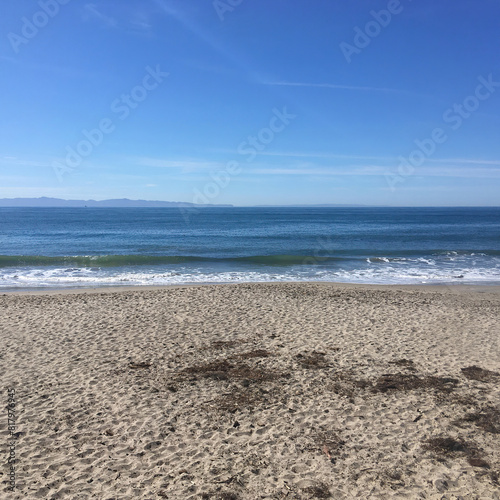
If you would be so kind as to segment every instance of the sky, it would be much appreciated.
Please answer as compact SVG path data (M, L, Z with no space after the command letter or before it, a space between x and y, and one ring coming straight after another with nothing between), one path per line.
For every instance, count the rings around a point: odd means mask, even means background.
M382 0L71 0L18 0L3 3L0 21L0 112L0 198L47 196L68 199L101 199L122 198L236 205L280 204L355 204L397 206L500 206L500 2L496 0Z

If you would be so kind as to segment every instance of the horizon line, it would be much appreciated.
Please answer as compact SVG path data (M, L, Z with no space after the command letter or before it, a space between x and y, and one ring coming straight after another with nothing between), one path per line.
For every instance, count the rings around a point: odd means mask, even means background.
M127 198L112 198L99 200L91 199L66 199L42 196L33 198L0 198L0 203L4 201L19 200L55 200L65 202L97 202L95 203L118 201L155 203L170 203L176 205L187 205L191 208L276 208L290 207L345 208L500 208L500 205L396 205L374 204L352 203L299 203L277 204L264 204L236 205L231 203L209 204L198 204L190 202L180 201L158 200L133 199ZM187 208L185 207L136 207L132 206L118 207L86 207L42 206L30 205L0 206L0 208Z

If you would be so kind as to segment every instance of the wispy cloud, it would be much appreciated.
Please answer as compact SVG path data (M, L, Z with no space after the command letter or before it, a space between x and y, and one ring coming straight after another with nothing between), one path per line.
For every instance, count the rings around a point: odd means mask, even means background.
M131 21L131 27L134 32L150 32L150 31L152 27L148 20L142 19L137 18Z
M415 175L426 177L445 177L468 178L500 178L500 169L490 168L463 168L459 167L453 168L454 167L446 168L427 167L415 172Z
M113 29L120 29L131 34L150 34L152 28L150 20L154 10L149 5L143 5L139 8L127 4L123 1L118 9L114 11L115 16L111 16L104 12L102 6L94 3L86 3L83 7L83 19L87 21L92 20L100 24L105 27Z
M324 167L313 166L296 168L281 168L277 167L261 168L256 168L246 171L247 174L263 176L267 175L288 176L302 176L309 177L313 176L320 177L357 176L385 176L388 172L387 168L374 165L350 166L342 165L344 166ZM421 167L416 174L421 177L443 177L466 178L500 178L500 169L490 168L463 168L457 167L443 168L429 167Z
M282 165L272 164L263 162L253 163L251 167L243 168L242 176L322 176L326 177L345 176L383 176L390 171L389 163L376 164L367 162L352 164L333 164L325 163L319 164L313 161L305 162L301 161ZM424 177L488 178L500 178L500 162L486 162L481 165L480 161L475 163L471 162L457 163L444 167L444 163L451 160L443 160L443 165L438 163L421 166L415 174ZM134 160L133 164L144 167L151 167L180 170L184 180L190 180L195 172L202 173L215 172L224 168L224 163L198 159L169 160L156 158L142 158Z
M197 23L193 15L189 15L185 8L193 8L187 2L182 10L179 6L168 0L154 0L154 1L161 11L168 17L173 19L184 27L188 31L204 43L211 47L216 52L233 62L238 62L236 57L228 50L228 48L215 39L213 35L202 27L199 23Z
M259 156L280 158L323 159L327 160L358 161L356 160L379 162L385 165L392 164L396 164L400 161L399 157L393 156L362 155L350 154L339 154L323 152L276 151L274 152L269 151L260 151ZM494 160L467 158L429 158L425 161L432 164L435 163L442 163L453 164L458 166L463 165L473 165L496 166L500 167L500 160ZM216 153L235 154L234 150L223 148L210 150Z
M268 168L254 168L248 171L248 173L256 175L277 175L281 176L285 175L306 176L345 176L376 175L383 175L385 171L382 167L376 166L348 167L350 166L337 167L331 168L327 167L307 166L309 167L289 168L285 167L281 168L272 167Z
M0 158L0 167L12 167L12 166L29 168L38 167L51 167L51 161L39 161L24 159L16 157L9 156L5 156L2 158Z
M469 159L451 158L449 159L428 159L427 161L434 163L452 163L457 165L464 164L489 165L494 166L500 166L500 161L498 160Z
M163 13L177 22L185 29L233 66L243 72L249 80L255 83L261 83L264 79L261 72L253 68L244 55L236 50L234 46L228 44L217 38L212 31L206 29L196 18L196 12L193 7L194 2L184 2L180 9L181 2L176 3L169 0L153 0Z
M75 78L96 79L103 80L101 79L107 75L100 73L81 69L69 66L56 66L51 64L29 61L16 57L16 58L0 55L0 60L16 66L20 68L38 72L40 71L50 73L52 77L55 74L64 78Z
M319 152L273 152L263 151L258 153L260 156L279 157L306 158L319 158L330 159L353 160L365 160L388 161L395 161L394 157L369 156L365 155L360 155L338 154ZM233 151L227 150L224 152L235 152Z
M84 11L87 18L93 18L101 21L104 25L115 28L119 25L115 18L106 15L99 10L95 4L91 3L84 4Z
M242 164L242 171L238 179L242 182L264 182L271 177L300 179L300 182L317 181L321 179L328 182L336 177L381 178L391 172L395 172L397 158L389 158L390 161L382 161L387 157L347 155L330 155L326 153L312 153L286 152L273 159L263 155L261 160L248 165ZM140 183L144 187L153 188L163 184L177 181L191 184L206 181L211 174L224 170L226 162L200 157L189 157L173 159L158 157L125 156L110 158L105 162L89 163L85 167L89 175L97 175L98 183L132 183L136 186ZM415 171L415 177L424 178L500 179L500 161L494 160L463 158L442 158L444 159L429 160ZM39 170L41 175L46 176L45 168L52 170L52 158L48 159L44 157L38 159L7 156L0 157L0 169L4 174L4 188L9 184L13 187L23 184L29 186L40 182L41 177L34 173ZM19 174L13 178L8 176L15 173Z
M263 85L276 86L303 87L324 88L342 90L358 91L379 92L399 93L404 94L411 94L411 92L405 90L389 88L374 87L368 86L359 86L345 85L326 83L291 82L281 81L271 82L262 82Z
M215 169L219 169L223 168L223 163L219 162L188 158L189 159L182 159L176 160L160 158L142 157L144 158L135 158L130 160L130 164L145 167L175 169L179 169L185 172L205 170Z
M14 198L18 197L22 198L46 196L51 197L67 197L69 192L62 187L54 187L26 186L20 186L0 187L0 198Z

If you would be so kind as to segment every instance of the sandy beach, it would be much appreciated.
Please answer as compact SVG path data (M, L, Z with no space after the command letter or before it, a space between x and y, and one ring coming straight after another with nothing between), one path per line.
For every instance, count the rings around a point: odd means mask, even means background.
M0 369L2 376L2 412L0 434L2 498L79 499L274 499L353 498L500 499L500 287L460 286L378 286L301 283L277 283L23 293L0 294ZM14 457L15 491L9 491L10 457Z

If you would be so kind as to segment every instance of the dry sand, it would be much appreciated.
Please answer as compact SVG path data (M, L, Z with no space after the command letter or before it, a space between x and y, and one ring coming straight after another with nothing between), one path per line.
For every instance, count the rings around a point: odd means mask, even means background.
M133 499L260 499L361 498L500 499L500 385L500 290L496 287L385 287L324 284L244 284L133 290L0 295L0 327L2 390L0 446L2 457L0 496L6 498ZM9 492L7 405L9 388L15 388L15 493Z

